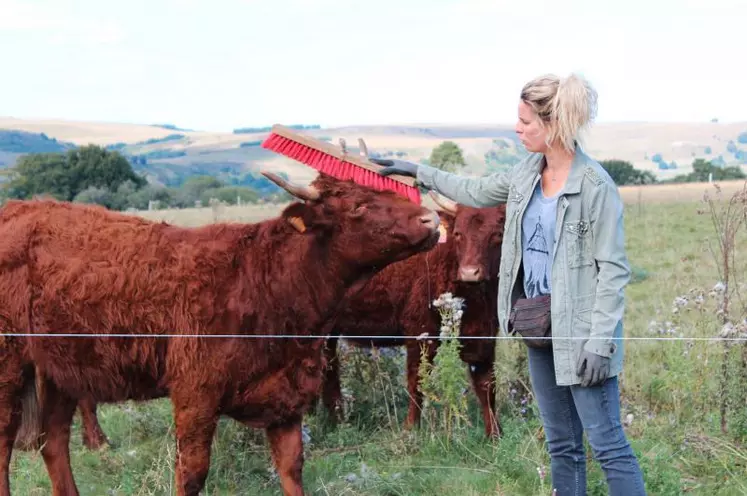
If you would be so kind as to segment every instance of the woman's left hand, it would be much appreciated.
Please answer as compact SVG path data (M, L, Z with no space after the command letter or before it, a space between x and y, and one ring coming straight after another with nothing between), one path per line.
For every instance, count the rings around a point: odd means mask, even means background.
M610 358L601 356L591 352L583 350L580 355L577 364L577 375L582 376L581 386L584 387L596 386L602 383L608 378L610 369Z

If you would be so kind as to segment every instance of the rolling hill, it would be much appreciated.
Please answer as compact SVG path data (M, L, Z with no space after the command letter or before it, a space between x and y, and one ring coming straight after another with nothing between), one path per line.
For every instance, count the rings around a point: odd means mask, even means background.
M189 175L206 174L218 177L229 183L240 184L249 176L256 177L260 169L287 172L294 180L310 181L317 173L311 168L261 148L260 143L267 135L267 129L236 130L232 133L184 130L172 125L154 125L46 120L26 120L0 116L0 167L10 167L20 154L44 151L60 151L73 146L92 143L115 149L130 157L136 170L146 175L152 183L177 186ZM747 166L747 121L738 123L604 123L595 125L586 138L586 150L598 160L615 158L629 161L641 170L651 170L661 179L689 172L694 158L714 159L716 164ZM432 149L445 140L453 140L463 149L468 166L464 173L477 175L516 161L523 151L516 140L512 125L462 125L421 124L404 126L354 126L304 129L305 133L335 143L342 136L352 149L359 137L364 138L370 150L382 155L399 156L414 161L428 158Z

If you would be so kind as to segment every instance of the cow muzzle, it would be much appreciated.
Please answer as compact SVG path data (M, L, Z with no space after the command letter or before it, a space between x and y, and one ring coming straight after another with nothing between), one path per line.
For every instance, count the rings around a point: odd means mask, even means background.
M483 276L484 272L479 266L473 265L460 266L458 274L459 281L466 282L479 282L483 280Z
M440 219L436 212L430 211L429 213L422 215L419 219L422 225L427 228L433 232L437 231L438 227L440 223Z

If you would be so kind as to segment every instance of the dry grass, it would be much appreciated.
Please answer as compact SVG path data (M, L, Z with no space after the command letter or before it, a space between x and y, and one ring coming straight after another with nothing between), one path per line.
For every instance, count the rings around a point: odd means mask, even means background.
M706 182L701 182L697 183L673 184L662 184L638 186L624 186L619 188L620 193L625 203L632 205L640 202L645 204L654 203L689 203L702 200L706 191L713 193L714 186ZM729 197L743 188L745 184L745 180L734 180L732 181L724 181L716 183L722 190L724 197Z
M169 209L149 211L138 211L136 214L148 219L187 226L196 226L218 221L239 222L258 222L279 215L288 204L266 204L262 205L229 206L180 209ZM664 185L626 186L619 188L624 203L628 205L672 203L688 203L697 202L703 199L703 194L707 191L713 191L713 186L708 183L686 183L688 184ZM744 187L745 182L741 180L718 182L726 198ZM427 195L423 195L423 204L431 208L437 207Z
M266 204L264 205L220 206L215 208L207 207L200 208L168 209L148 211L139 211L135 214L150 220L161 221L177 225L188 226L198 226L220 221L231 222L244 222L248 223L257 222L278 216L287 204Z

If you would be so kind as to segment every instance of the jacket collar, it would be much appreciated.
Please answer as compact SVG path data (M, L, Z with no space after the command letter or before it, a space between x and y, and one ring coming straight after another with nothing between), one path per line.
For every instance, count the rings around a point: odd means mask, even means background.
M580 193L583 180L586 173L588 157L583 151L578 142L574 142L575 146L574 156L569 173L562 191L563 194L576 194ZM545 163L544 155L538 153L533 165L535 175L539 175Z
M563 189L566 194L577 194L581 192L581 186L587 169L586 165L587 165L588 158L576 141L575 144L575 151L569 174Z

